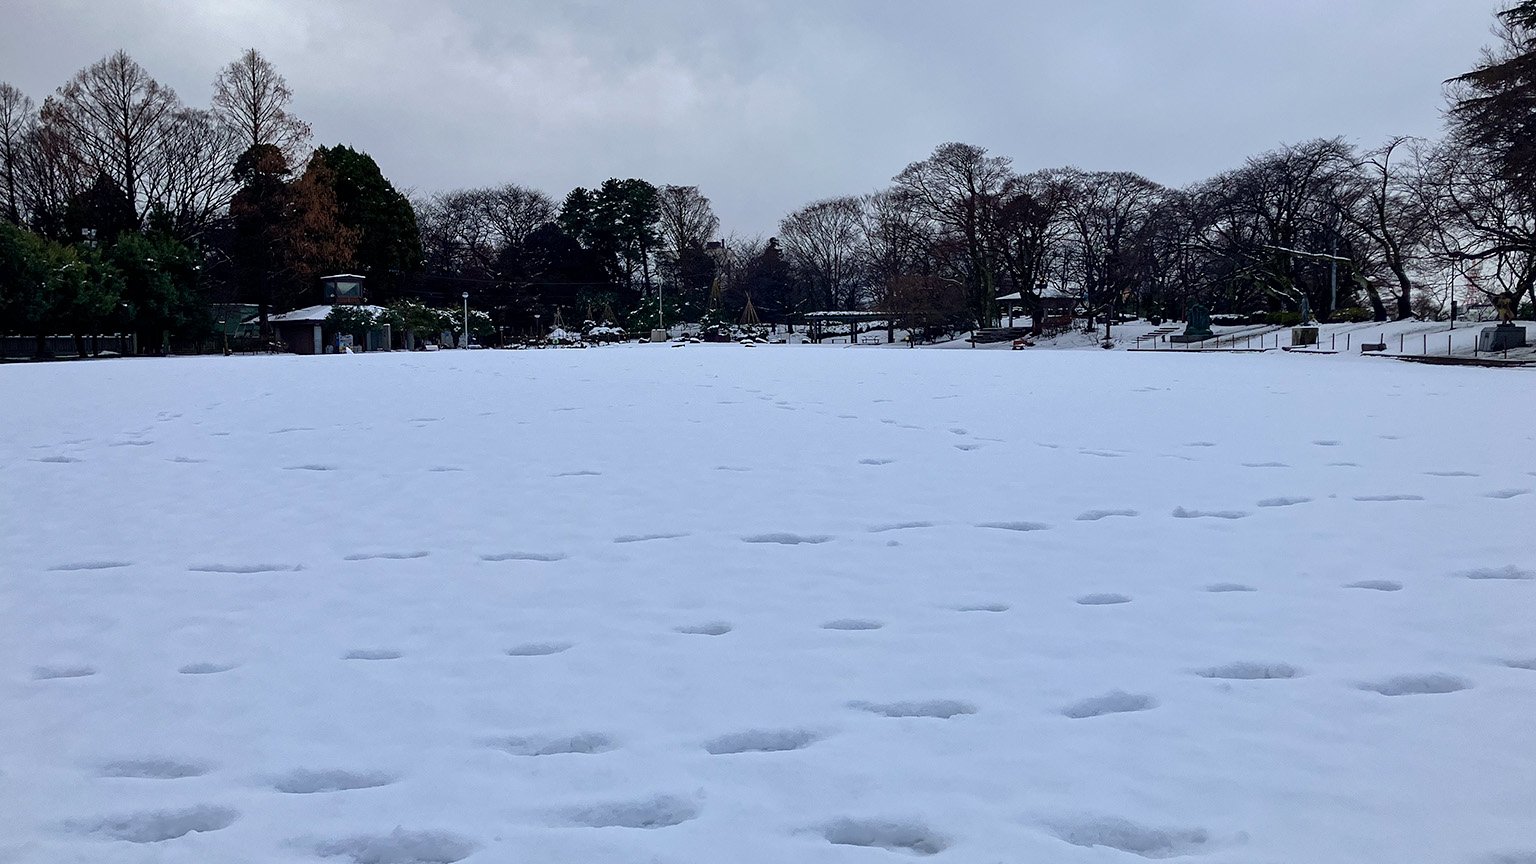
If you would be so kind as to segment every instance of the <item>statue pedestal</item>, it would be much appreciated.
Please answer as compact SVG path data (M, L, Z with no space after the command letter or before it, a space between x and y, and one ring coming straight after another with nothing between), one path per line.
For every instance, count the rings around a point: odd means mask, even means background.
M1315 326L1299 326L1291 328L1291 343L1293 347L1308 346L1316 346L1319 342L1319 328Z
M1181 344L1202 342L1214 338L1213 332L1208 328L1201 330L1187 328L1184 333L1172 335L1168 337L1168 342Z
M1500 324L1493 327L1485 327L1480 331L1478 341L1478 351L1483 352L1494 352L1527 347L1526 328L1513 324Z
M669 335L667 330L661 329L652 329L649 341L653 343L663 343L669 341Z

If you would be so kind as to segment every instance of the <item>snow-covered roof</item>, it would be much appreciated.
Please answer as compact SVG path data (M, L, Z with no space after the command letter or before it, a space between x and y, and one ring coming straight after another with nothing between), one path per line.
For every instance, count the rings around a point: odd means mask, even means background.
M323 322L330 314L334 306L328 304L307 307L269 316L269 322ZM367 311L374 314L378 314L386 311L385 307L370 305L355 305L351 307ZM251 318L248 323L259 322L259 316Z
M357 274L343 273L319 277L322 281L339 280L365 280L366 277Z

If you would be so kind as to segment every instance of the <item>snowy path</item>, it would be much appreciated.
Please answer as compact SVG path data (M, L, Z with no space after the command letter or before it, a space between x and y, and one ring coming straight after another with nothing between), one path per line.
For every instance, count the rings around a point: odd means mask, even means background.
M0 367L12 413L0 451L0 862L879 862L932 854L940 861L1112 862L1189 856L1221 862L1536 862L1536 405L1529 373L1264 356L892 351L724 346L310 358L210 358Z

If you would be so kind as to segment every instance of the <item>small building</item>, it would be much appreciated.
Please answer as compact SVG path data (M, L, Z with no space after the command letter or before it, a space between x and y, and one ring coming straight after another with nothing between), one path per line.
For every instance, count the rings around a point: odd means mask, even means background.
M320 277L322 292L322 303L332 305L361 305L366 304L365 277L354 274L337 274Z
M330 343L326 341L324 323L329 317L333 308L332 304L323 304L269 316L269 322L277 339L290 351L297 354L333 353L343 347L333 339ZM341 341L355 350L373 351L390 350L391 329L388 324L383 324L368 331L363 345L352 344L350 335L340 335ZM358 304L359 308L377 315L386 311L383 307L363 305Z

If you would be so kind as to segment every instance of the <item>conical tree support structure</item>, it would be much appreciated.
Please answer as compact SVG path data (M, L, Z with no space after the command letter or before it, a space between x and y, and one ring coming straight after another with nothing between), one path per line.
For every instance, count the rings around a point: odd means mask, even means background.
M741 325L755 328L761 325L761 321L749 295L739 322Z

